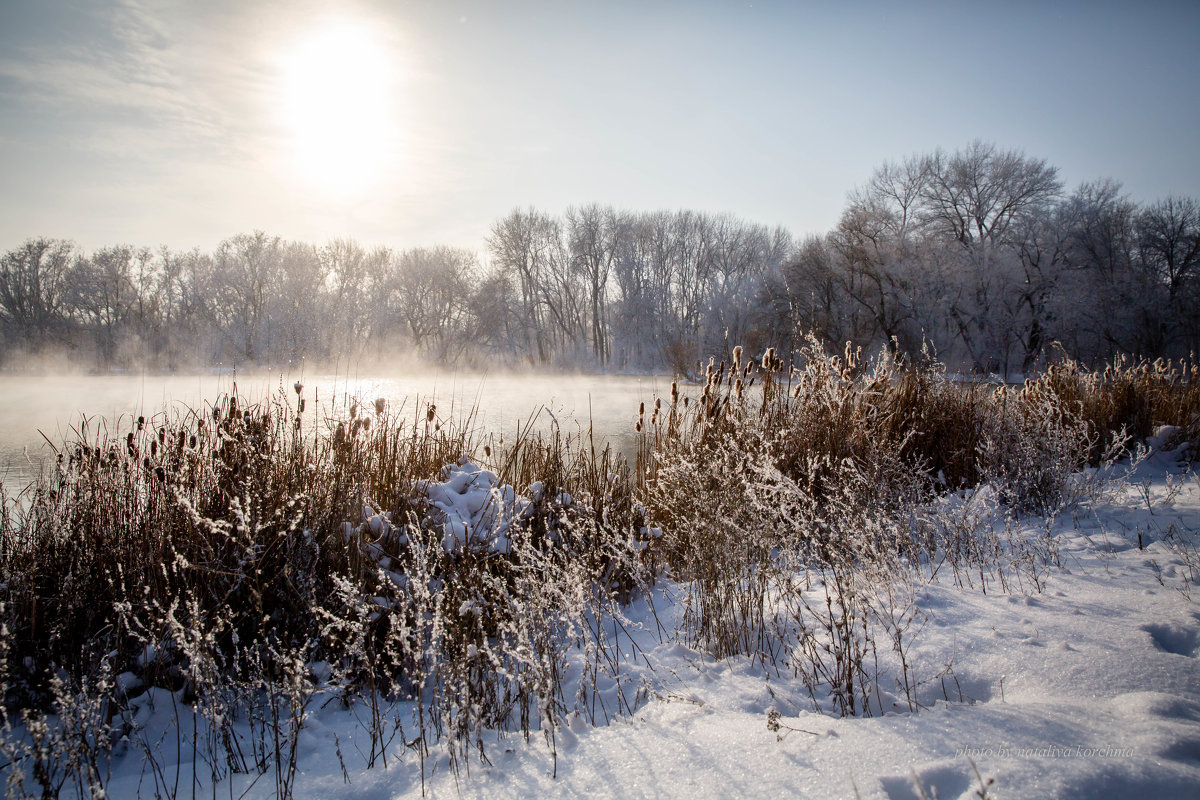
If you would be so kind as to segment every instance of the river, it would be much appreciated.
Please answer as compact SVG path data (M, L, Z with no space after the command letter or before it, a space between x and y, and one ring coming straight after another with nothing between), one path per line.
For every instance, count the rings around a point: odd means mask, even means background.
M537 428L547 430L556 422L564 432L587 431L589 423L598 441L607 442L628 456L636 450L635 426L639 401L650 405L655 396L669 396L671 379L663 376L430 373L391 376L383 373L370 375L274 373L245 374L220 373L185 375L126 374L122 375L0 375L0 482L10 495L16 494L53 462L54 449L87 422L93 431L102 425L127 431L134 419L201 408L236 389L241 399L263 401L281 390L294 402L293 383L300 379L307 403L326 410L335 404L342 409L351 397L370 405L377 398L386 398L390 409L412 412L430 402L436 403L438 417L461 419L474 409L473 425L482 430L512 436L532 419Z

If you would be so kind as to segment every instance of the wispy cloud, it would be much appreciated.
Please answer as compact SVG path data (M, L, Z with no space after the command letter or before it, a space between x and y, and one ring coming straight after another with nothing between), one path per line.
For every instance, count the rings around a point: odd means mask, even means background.
M210 158L215 155L234 156L243 138L230 133L245 128L238 123L239 86L219 86L225 68L190 33L187 39L174 35L170 13L145 0L119 0L107 9L91 11L100 29L85 40L60 42L56 47L33 41L0 57L0 79L8 86L8 103L61 120L60 133L86 149L114 156L137 157L168 152L180 155L193 149Z

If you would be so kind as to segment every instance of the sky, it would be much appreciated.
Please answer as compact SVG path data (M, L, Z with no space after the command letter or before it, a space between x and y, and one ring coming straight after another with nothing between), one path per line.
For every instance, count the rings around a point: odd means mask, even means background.
M0 250L39 235L72 239L86 249L119 243L207 250L233 234L256 230L317 244L338 236L398 248L444 244L482 250L491 224L515 208L532 206L552 214L592 201L635 210L684 208L723 213L809 235L834 226L848 194L884 162L982 140L1050 162L1068 187L1101 177L1117 178L1136 201L1200 193L1200 65L1195 54L1200 2L949 2L943 3L486 1L482 0L309 2L109 0L0 0Z

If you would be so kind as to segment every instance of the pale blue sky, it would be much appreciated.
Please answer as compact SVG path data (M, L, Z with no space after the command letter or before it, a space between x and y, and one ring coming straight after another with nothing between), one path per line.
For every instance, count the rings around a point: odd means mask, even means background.
M159 2L155 0L0 0L0 249L37 235L73 238L86 248L121 242L210 249L223 237L255 229L316 243L338 235L399 248L440 243L480 248L490 223L518 205L558 213L569 205L596 201L633 209L676 208L723 211L804 234L833 226L848 192L883 161L981 139L1049 160L1067 184L1113 176L1138 200L1200 192L1200 2L1061 3L1021 2L874 3L536 2ZM350 156L297 149L309 120L355 116L358 101L317 96L303 113L281 111L282 96L306 76L296 65L327 30L351 30L351 50L371 53L373 98L360 126L338 124L316 141L319 149L353 137ZM334 168L351 176L347 186L330 180ZM334 87L339 98L356 98L353 86Z

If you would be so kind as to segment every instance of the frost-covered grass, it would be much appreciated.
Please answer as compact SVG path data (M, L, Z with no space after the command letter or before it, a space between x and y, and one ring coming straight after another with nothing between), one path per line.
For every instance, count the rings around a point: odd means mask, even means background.
M1003 608L1010 598L1041 598L1083 555L1071 531L1123 491L1147 510L1120 540L1169 549L1181 593L1189 594L1197 579L1197 545L1191 520L1149 528L1163 490L1129 473L1128 446L1160 425L1157 447L1195 453L1200 394L1189 373L1161 364L1117 367L1096 375L1067 363L1019 388L950 380L937 368L909 369L884 356L866 364L853 351L831 357L813 346L790 368L769 352L757 363L712 364L698 394L673 393L638 416L644 444L633 468L587 439L520 435L506 442L422 404L394 411L381 402L306 409L303 386L255 406L230 396L203 410L92 426L64 446L56 470L16 503L5 503L0 559L4 633L0 652L6 711L2 759L10 795L100 792L151 796L316 794L341 780L387 793L440 788L484 770L492 788L513 757L517 773L543 761L552 777L593 725L666 714L675 703L706 705L689 671L732 670L759 699L750 705L780 742L813 738L827 749L831 725L811 718L925 716L937 705L993 701L1006 685L945 642L977 624L938 610L940 604ZM1155 641L1191 641L1169 625Z
M206 785L240 774L272 775L277 793L286 797L295 776L295 742L314 701L356 709L369 738L368 764L387 763L389 745L400 741L422 757L442 751L456 763L472 749L483 757L485 729L554 736L555 727L568 713L583 712L589 721L625 712L636 702L623 692L597 700L596 687L627 658L607 643L619 602L647 580L638 555L646 535L627 469L608 454L562 438L521 437L506 443L482 437L465 421L442 420L433 405L392 413L381 403L351 406L344 415L314 414L298 394L251 407L230 396L203 412L133 422L108 437L91 429L65 447L56 471L18 504L8 505L2 549L3 673L8 722L34 735L33 741L12 739L7 768L27 766L29 792L103 786L115 753L139 749L153 767L163 740L138 723L139 696L187 708L187 748L206 769ZM590 655L569 695L562 673L566 653L581 648ZM155 766L146 776L156 794L175 794L176 783Z

